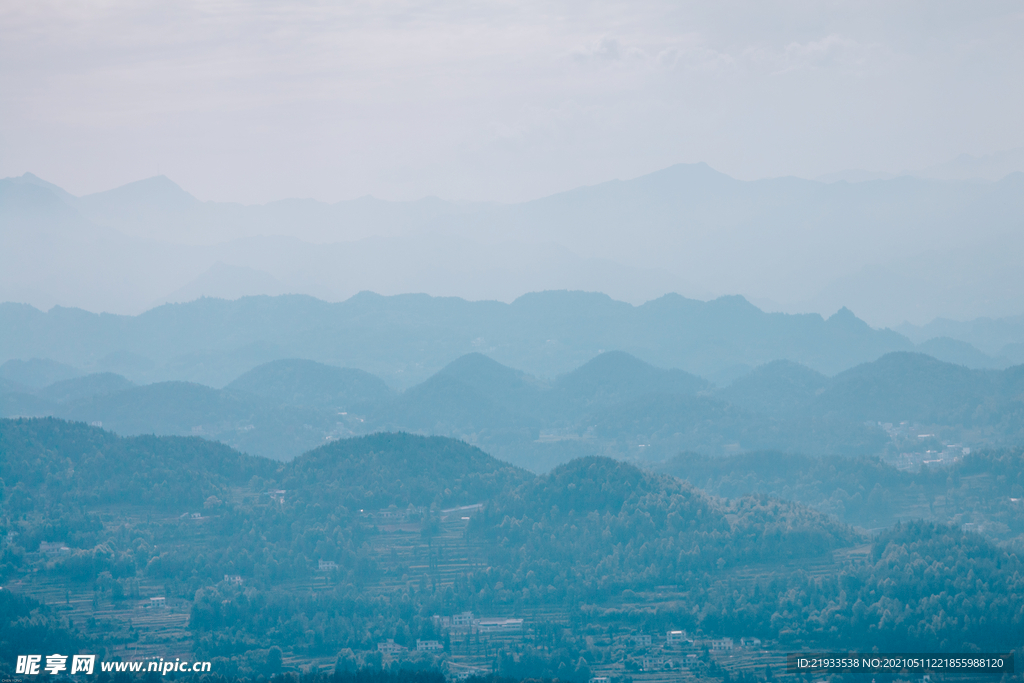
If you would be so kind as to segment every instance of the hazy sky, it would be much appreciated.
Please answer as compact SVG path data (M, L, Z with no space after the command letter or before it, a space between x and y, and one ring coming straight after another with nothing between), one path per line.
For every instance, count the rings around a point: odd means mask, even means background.
M1024 145L1024 3L941 1L561 2L315 2L7 0L0 4L0 177L31 171L79 195L162 173L202 199L259 203L294 196L332 201L367 194L398 200L432 194L451 199L516 201L614 178L632 177L679 162L705 161L720 170L743 179L792 174L810 177L847 168L896 171L937 164L961 153L985 154Z

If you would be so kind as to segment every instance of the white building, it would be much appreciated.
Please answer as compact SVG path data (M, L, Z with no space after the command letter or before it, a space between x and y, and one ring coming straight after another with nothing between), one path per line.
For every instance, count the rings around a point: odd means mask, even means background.
M439 651L443 650L443 644L436 640L419 640L418 638L416 647L417 651Z
M685 631L676 630L666 632L666 645L670 647L678 647L683 645L687 640Z
M473 627L474 617L472 612L468 611L455 615L435 615L433 618L434 624L440 628L455 630L468 630Z
M519 618L482 618L471 621L476 630L482 633L521 630L523 625L523 619Z
M734 641L730 638L723 638L721 639L713 640L709 641L709 649L713 651L728 651L734 649Z

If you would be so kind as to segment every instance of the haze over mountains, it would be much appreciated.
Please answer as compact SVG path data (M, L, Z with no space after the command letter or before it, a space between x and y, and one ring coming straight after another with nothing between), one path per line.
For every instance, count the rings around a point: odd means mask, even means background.
M194 435L216 440L255 455L288 460L325 442L383 431L403 431L463 439L506 461L541 472L577 456L602 455L648 463L668 459L683 451L722 455L767 450L823 456L878 456L926 459L942 450L1014 444L1024 438L1024 365L1001 371L972 370L916 353L894 352L830 378L789 360L765 364L721 389L683 370L657 368L621 351L602 353L579 368L548 381L514 370L476 352L460 357L423 382L399 394L371 374L303 360L280 360L260 365L220 389L184 382L160 382L139 386L114 373L89 374L35 389L8 379L0 388L0 417L50 415L102 426L121 434ZM9 362L0 367L2 376L27 376L25 363ZM36 361L38 371L55 369Z
M173 379L221 387L260 364L274 360L301 358L372 373L399 390L423 381L460 356L480 352L505 365L548 380L569 372L607 350L625 351L652 365L683 370L722 385L767 362L790 360L829 376L894 351L921 351L944 361L981 369L997 369L1023 362L1024 331L1005 321L1001 335L986 339L989 354L963 341L914 330L920 346L895 331L873 329L846 308L829 317L765 313L739 296L704 302L669 294L637 307L595 293L554 291L529 294L509 304L413 295L385 297L366 292L336 304L301 296L249 297L234 301L210 299L158 307L138 316L121 316L57 307L45 313L25 304L0 303L0 362L17 361L9 370L11 380L30 383L18 373L42 373L38 387L87 372L116 372L139 384Z
M937 180L909 177L854 183L784 178L744 182L699 165L679 165L632 180L603 183L519 204L456 204L432 198L411 202L390 202L366 198L332 204L296 199L257 206L198 201L164 176L79 198L29 174L0 181L0 299L48 308L55 304L108 312L137 313L164 301L187 301L202 295L234 298L247 294L303 293L338 302L364 289L389 294L415 291L477 299L513 300L526 292L549 289L602 291L636 305L670 292L702 299L738 293L770 309L831 313L845 305L873 325L924 324L937 317L958 319L1020 315L1024 276L1017 266L1024 249L1024 173L1012 173L996 181Z

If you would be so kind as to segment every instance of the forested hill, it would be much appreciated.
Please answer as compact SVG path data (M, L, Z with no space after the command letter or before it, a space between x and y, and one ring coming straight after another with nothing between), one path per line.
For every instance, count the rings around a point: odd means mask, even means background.
M389 507L424 506L448 507L476 503L493 497L531 478L531 474L493 458L477 448L448 438L415 436L405 433L377 433L369 436L337 441L307 453L282 468L280 479L282 487L296 491L300 498L311 503L328 501L355 509L377 509Z
M139 386L113 373L98 373L61 380L34 390L11 381L0 387L0 416L54 416L96 424L121 434L196 435L218 440L246 453L286 460L336 439L383 431L428 434L464 440L505 461L542 473L573 458L600 454L646 462L662 461L685 451L717 454L762 450L828 455L896 457L900 454L942 450L949 444L970 448L1013 446L1024 438L1024 365L998 370L973 370L916 353L895 352L830 377L790 361L775 361L754 370L722 389L683 370L656 367L622 351L608 351L553 381L542 380L475 352L454 361L426 381L399 393L368 373L298 359L274 361L255 368L220 390L188 382L162 382Z
M70 510L111 503L151 506L162 509L179 510L200 507L209 496L224 496L229 488L244 485L254 476L272 477L279 463L242 454L222 444L193 437L118 436L98 428L53 418L0 420L0 483L4 504L16 511L42 513L65 506Z
M631 465L596 456L572 461L497 498L473 519L470 530L492 541L494 565L502 567L505 586L529 586L528 574L534 574L539 583L565 578L579 596L594 599L610 592L684 582L693 572L763 562L775 562L798 557L828 556L832 550L853 544L860 539L850 528L822 515L796 505L763 498L740 499L733 502L716 501L677 479L642 471Z
M414 650L417 640L445 640L430 615L462 612L522 618L532 639L514 646L491 640L500 670L551 676L560 671L577 683L587 683L591 667L618 653L592 644L634 630L651 633L679 627L710 636L755 636L783 648L863 648L882 641L909 651L1007 650L1024 644L1024 568L1011 549L950 524L907 523L881 533L873 544L843 523L795 503L759 495L719 500L678 480L604 457L578 458L539 478L507 465L464 443L437 437L382 433L330 443L285 464L251 456L193 437L117 437L99 429L52 419L0 420L0 536L0 581L12 590L59 604L69 617L58 621L27 601L13 614L0 614L0 631L17 633L19 614L33 616L51 643L86 643L97 650L125 645L157 657L172 642L189 649L188 658L218 659L224 673L266 674L272 645L297 664L323 660L381 664L377 644L389 639ZM1019 457L979 462L1010 488L1022 482ZM165 597L174 609L154 614L149 597ZM445 653L415 655L420 665L438 666ZM451 647L473 648L452 638Z
M416 436L404 433L379 433L322 446L286 464L241 453L224 445L196 437L119 436L89 425L50 418L0 420L0 474L5 502L16 509L40 507L118 503L185 510L201 507L210 496L228 501L232 489L242 488L255 494L272 488L288 490L312 504L374 509L396 506L466 505L488 499L533 477L529 473L497 460L477 448L449 438Z

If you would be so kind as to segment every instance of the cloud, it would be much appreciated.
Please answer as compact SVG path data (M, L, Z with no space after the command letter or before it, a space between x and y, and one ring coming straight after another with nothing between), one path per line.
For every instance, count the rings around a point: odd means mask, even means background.
M648 55L640 48L625 45L618 39L608 36L604 36L590 42L586 45L572 49L571 54L577 61L590 62L620 63L628 60L634 60L645 61L649 59Z

